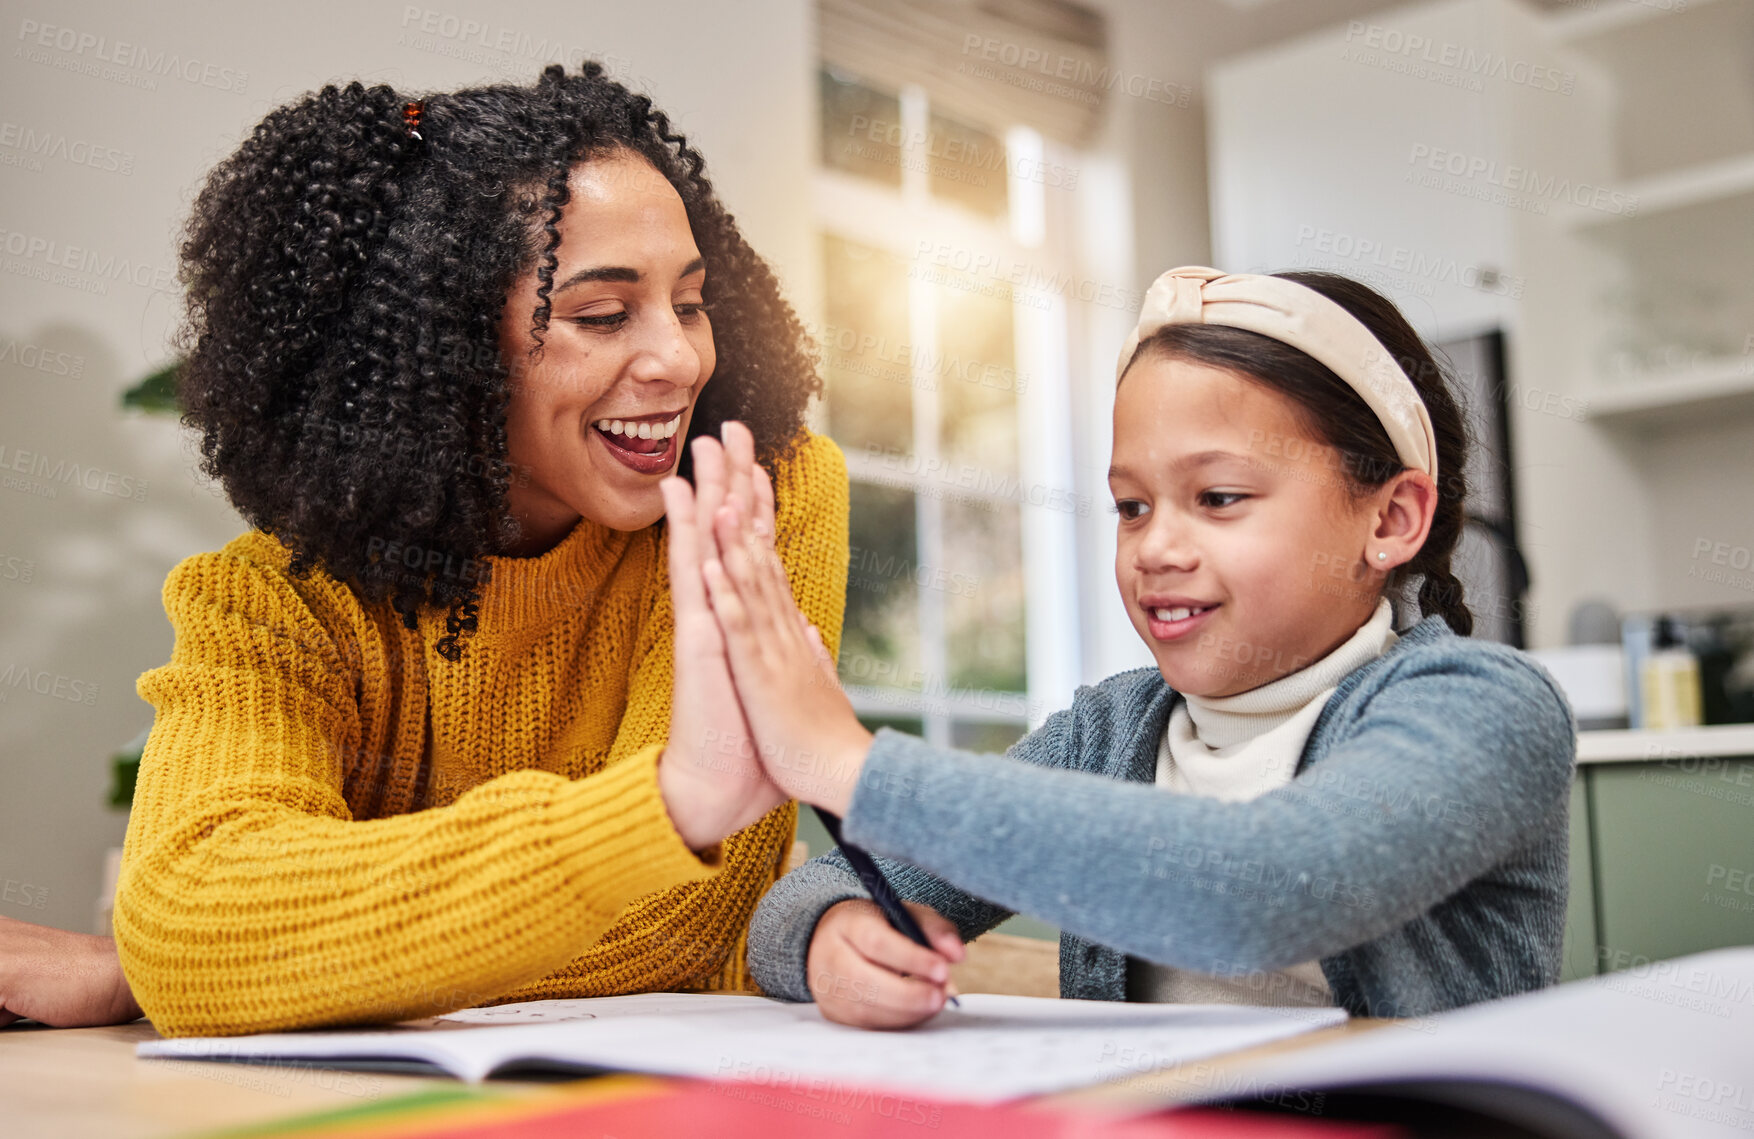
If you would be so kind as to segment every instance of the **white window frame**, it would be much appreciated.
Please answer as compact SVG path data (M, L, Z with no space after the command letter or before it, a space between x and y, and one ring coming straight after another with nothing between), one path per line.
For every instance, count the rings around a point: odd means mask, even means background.
M1014 723L1033 730L1054 710L1068 705L1080 677L1080 614L1077 557L1078 519L1092 504L1074 481L1069 372L1069 316L1064 296L1013 282L1016 374L1027 380L1017 398L1019 479L1013 496L978 486L953 488L957 495L1019 504L1025 589L1025 693L948 689L949 663L943 596L937 590L919 589L919 644L926 691L848 684L848 695L861 715L920 718L924 739L937 746L950 745L952 722ZM1046 145L1037 131L1004 123L1009 217L997 221L930 194L927 165L902 153L900 190L818 164L813 201L819 240L831 235L890 252L906 263L922 266L921 248L977 251L999 257L1001 266L1023 266L1049 280L1071 273L1067 234L1053 232L1043 185L1017 173L1040 169ZM917 347L911 376L914 460L911 472L852 449L845 454L851 479L915 491L917 564L943 566L943 483L920 471L937 471L940 407L930 362L937 358L935 286L909 273L909 343ZM930 100L924 88L908 85L899 92L903 137L927 138Z

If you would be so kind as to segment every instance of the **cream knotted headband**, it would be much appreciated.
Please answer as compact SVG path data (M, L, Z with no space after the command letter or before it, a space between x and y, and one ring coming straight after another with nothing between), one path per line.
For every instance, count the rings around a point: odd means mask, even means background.
M1219 325L1254 331L1298 348L1330 369L1364 399L1382 423L1402 463L1437 478L1436 441L1427 409L1408 376L1372 333L1345 308L1312 289L1289 280L1260 274L1229 274L1204 266L1185 266L1166 271L1146 290L1137 326L1123 345L1117 366L1117 383L1141 343L1165 325L1184 323Z

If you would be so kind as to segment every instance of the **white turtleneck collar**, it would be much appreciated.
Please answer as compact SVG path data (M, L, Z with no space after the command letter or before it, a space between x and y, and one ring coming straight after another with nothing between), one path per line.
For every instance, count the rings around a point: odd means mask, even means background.
M1392 629L1392 607L1385 597L1371 618L1327 655L1301 669L1259 687L1232 696L1206 697L1184 694L1172 712L1159 762L1157 782L1174 790L1232 800L1250 798L1290 781L1309 733L1330 695L1345 676L1392 646L1399 638Z

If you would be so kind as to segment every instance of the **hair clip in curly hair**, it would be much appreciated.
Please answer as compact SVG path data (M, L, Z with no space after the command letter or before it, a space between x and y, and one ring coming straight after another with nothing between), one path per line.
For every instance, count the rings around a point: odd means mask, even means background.
M405 126L410 136L415 139L424 141L418 129L421 116L424 110L424 101L412 101L405 104L403 111L403 118Z

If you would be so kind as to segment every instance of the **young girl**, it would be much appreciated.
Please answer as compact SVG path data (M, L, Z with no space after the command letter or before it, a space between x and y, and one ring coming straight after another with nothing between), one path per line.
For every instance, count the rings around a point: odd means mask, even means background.
M878 853L937 948L921 948L887 926L836 852L799 868L765 897L750 930L751 973L770 995L818 1001L831 1019L871 1026L908 1026L941 1009L960 944L1021 911L1061 927L1061 994L1072 998L1338 1005L1359 1016L1412 1017L1556 982L1567 889L1567 812L1575 733L1567 701L1543 670L1511 648L1465 639L1472 624L1448 565L1464 520L1464 427L1432 357L1388 301L1356 282L1328 274L1235 275L1189 266L1159 277L1119 361L1110 483L1118 519L1116 574L1122 600L1158 667L1123 673L1089 688L1001 757L934 748L893 730L865 733L837 685L819 638L800 625L778 574L737 508L714 515L722 556L702 563L740 697L770 777L797 797L843 815L845 839ZM1390 597L1416 577L1422 619L1396 630Z
M699 156L651 104L587 63L579 74L552 65L535 84L467 89L414 100L385 86L331 86L273 111L206 182L182 247L191 315L180 393L212 474L255 530L175 567L163 590L176 648L138 687L157 712L133 803L115 909L115 944L0 923L0 1022L22 1013L59 1025L148 1017L162 1035L227 1034L411 1018L482 1003L653 990L747 988L742 937L793 842L795 809L751 760L700 755L701 740L735 744L748 733L706 600L672 605L665 575L699 576L691 549L666 542L659 481L685 464L684 440L726 433L696 465L706 482L743 495L758 457L782 487L771 531L803 608L836 639L844 603L848 488L839 450L801 427L816 379L803 329L713 193Z

